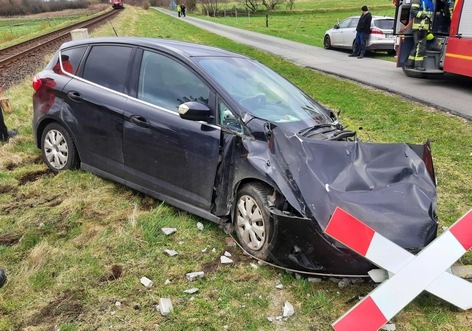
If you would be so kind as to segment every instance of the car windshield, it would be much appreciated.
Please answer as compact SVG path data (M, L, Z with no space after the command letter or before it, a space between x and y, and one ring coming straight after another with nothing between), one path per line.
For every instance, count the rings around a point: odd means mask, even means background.
M194 59L222 88L230 94L232 98L251 114L256 117L276 123L288 123L295 124L298 128L311 126L322 123L331 123L333 119L329 118L329 112L288 81L267 67L254 60L235 57L199 57Z

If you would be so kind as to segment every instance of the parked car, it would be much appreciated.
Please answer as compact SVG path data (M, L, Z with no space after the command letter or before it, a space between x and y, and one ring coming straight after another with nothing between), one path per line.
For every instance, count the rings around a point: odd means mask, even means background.
M63 44L43 71L39 72L33 80L34 138L46 164L55 173L77 167L122 184L233 230L242 247L253 256L296 270L324 273L365 275L373 266L366 260L325 235L323 231L336 207L340 207L406 249L415 250L428 244L436 235L436 194L433 168L429 145L364 143L358 140L355 132L346 130L333 113L275 72L254 59L213 47L161 39L111 37L86 39Z
M372 51L386 51L390 55L395 55L395 36L393 35L394 17L377 16L373 16L372 19L370 36L367 42L367 50ZM333 27L325 32L324 41L324 45L325 49L338 48L353 50L356 36L356 29L360 16L351 16L334 25Z

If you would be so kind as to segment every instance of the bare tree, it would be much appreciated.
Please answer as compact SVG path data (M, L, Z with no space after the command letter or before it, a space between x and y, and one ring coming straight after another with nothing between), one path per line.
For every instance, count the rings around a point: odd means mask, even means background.
M255 13L258 9L261 3L260 4L259 0L243 0L243 2L245 6L250 12Z
M202 10L203 14L205 14L208 16L215 16L219 9L218 2L218 0L201 0Z
M278 6L283 3L287 1L285 0L262 0L262 5L265 6L267 11L271 11L277 9Z

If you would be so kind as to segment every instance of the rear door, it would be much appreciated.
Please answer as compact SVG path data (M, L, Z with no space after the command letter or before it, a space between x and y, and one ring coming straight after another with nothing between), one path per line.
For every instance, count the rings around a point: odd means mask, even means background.
M161 199L186 209L182 204L209 211L211 206L217 166L219 161L220 141L221 130L215 124L191 121L180 118L177 111L180 104L189 101L196 101L208 105L214 110L214 94L196 72L180 61L166 54L145 50L142 54L142 60L135 72L139 73L135 98L130 98L126 107L124 129L124 157L127 179L132 182L152 192Z
M123 113L127 98L124 93L129 66L133 49L132 47L113 45L98 45L91 46L85 56L85 61L78 70L78 76L70 81L64 88L64 94L65 106L63 110L64 116L69 118L76 141L82 163L94 169L99 169L116 176L123 176L123 160L122 142L123 124Z
M347 48L351 49L353 46L356 36L356 30L359 19L360 18L356 17L350 20L348 25L347 26L344 30L343 37L343 45Z

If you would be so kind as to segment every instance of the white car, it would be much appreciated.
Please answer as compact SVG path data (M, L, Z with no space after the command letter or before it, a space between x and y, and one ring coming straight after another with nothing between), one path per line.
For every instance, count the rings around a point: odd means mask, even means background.
M372 20L370 36L367 42L367 50L374 51L387 51L389 55L395 55L395 37L393 34L394 18L382 16L373 16ZM354 46L356 35L356 29L360 16L351 16L334 25L333 27L325 32L324 41L324 46L326 49L339 48L352 50Z

